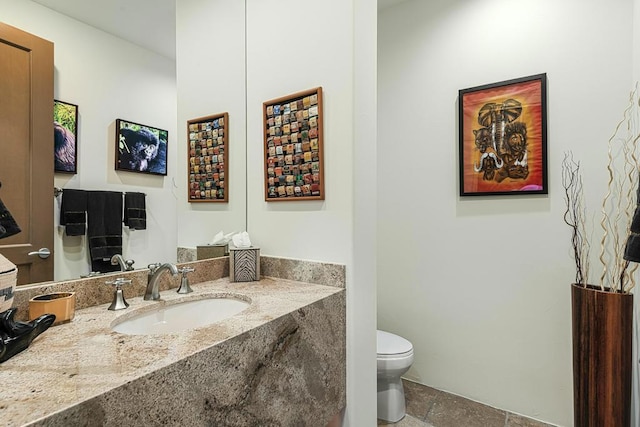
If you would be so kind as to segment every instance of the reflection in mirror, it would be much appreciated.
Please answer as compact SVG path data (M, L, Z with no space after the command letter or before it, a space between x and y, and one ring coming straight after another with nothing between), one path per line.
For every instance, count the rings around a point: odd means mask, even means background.
M178 246L192 248L209 243L217 232L243 231L246 227L245 176L245 3L232 0L214 2L198 0L179 1L167 0L175 6L176 58L169 58L76 20L34 2L15 2L3 12L2 21L54 43L54 98L79 106L76 174L56 174L50 188L54 214L54 280L66 280L88 275L91 271L86 236L67 236L59 224L61 196L54 197L52 188L138 192L146 193L147 230L132 230L123 226L122 256L126 260L134 260L136 270L157 262L176 262ZM187 201L187 154L185 142L187 120L223 112L229 113L228 185L229 203L191 205ZM115 122L117 118L168 130L167 159L167 177L115 170ZM114 12L128 1L94 3L91 8L97 16L120 16ZM82 0L66 0L64 4L76 2L81 10ZM210 25L215 16L216 26Z
M178 76L177 83L178 105L178 123L185 128L178 131L187 134L186 121L208 116L228 113L228 146L225 154L229 175L225 184L229 203L189 203L186 183L189 176L187 146L178 151L178 177L184 184L179 188L177 230L178 246L192 248L210 243L219 232L227 233L244 231L246 227L246 155L245 36L245 2L234 0L215 1L194 0L176 2L177 15L176 26L176 45ZM210 24L215 17L215 25Z

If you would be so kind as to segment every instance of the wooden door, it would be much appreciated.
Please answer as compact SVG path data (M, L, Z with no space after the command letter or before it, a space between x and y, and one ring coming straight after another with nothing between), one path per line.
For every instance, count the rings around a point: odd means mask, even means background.
M18 284L22 284L53 280L53 171L54 167L53 150L53 43L0 22L0 198L15 219L22 231L17 234L0 240L0 252L18 267ZM36 255L27 255L46 247L52 252L48 258L43 259Z

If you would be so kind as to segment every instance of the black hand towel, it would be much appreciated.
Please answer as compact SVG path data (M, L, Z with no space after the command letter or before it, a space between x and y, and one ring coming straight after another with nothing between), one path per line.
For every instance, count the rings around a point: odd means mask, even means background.
M146 230L146 215L145 194L136 192L126 192L124 198L124 224L133 230Z
M102 191L89 191L87 199L88 235L92 271L101 272L117 271L121 267L111 265L110 260L113 255L122 253L122 212L123 206L122 193L118 192Z
M5 238L16 234L22 231L21 230L15 220L4 204L0 198L0 238Z
M65 225L65 232L67 236L74 236L85 235L86 229L87 192L83 190L65 189L62 194L62 200L60 214L60 225Z

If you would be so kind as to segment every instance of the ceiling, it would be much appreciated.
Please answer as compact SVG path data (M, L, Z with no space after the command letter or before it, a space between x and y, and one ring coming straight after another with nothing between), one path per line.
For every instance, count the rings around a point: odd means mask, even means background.
M175 0L106 0L98 1L76 0L31 0L46 7L77 20L164 56L175 60L176 33L175 28Z
M176 44L175 9L176 0L106 0L98 1L76 0L31 0L39 4L84 23L169 58L175 60L176 56L175 52ZM378 0L378 9L384 9L408 0Z

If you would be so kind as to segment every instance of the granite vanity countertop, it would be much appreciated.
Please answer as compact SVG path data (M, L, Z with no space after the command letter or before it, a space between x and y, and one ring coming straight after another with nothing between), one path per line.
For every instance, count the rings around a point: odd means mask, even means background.
M145 301L140 297L127 299L131 306L125 310L109 311L106 304L77 310L74 319L68 323L52 327L36 338L27 349L0 365L0 419L5 426L20 426L37 420L109 391L140 377L162 368L263 324L344 290L339 288L268 277L264 277L258 282L232 283L226 278L192 285L194 292L186 295L177 294L174 289L161 291L161 301ZM229 296L250 301L250 306L239 314L211 325L177 333L157 335L125 335L111 331L111 326L127 317L151 309L158 304L170 304L175 301L198 299L213 296Z

